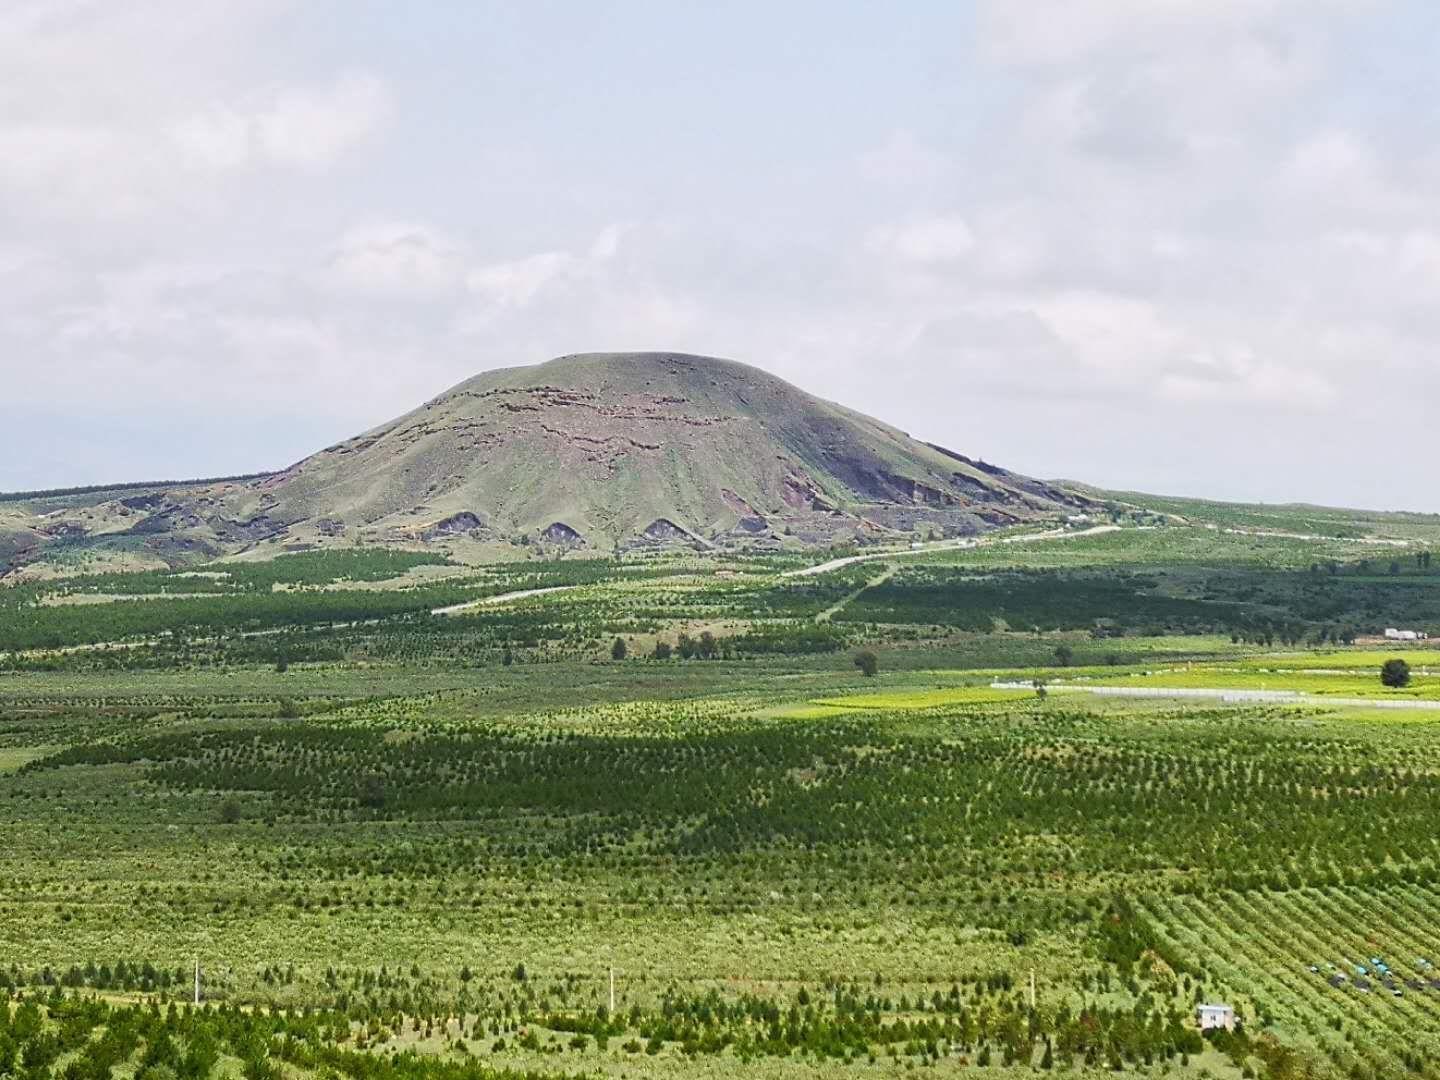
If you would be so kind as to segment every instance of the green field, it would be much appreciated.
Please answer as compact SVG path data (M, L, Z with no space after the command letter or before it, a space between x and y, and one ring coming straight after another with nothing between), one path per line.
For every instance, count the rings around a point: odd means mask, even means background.
M1378 567L1348 539L1285 541L1170 523L1148 529L879 559L808 578L782 577L798 560L674 556L459 567L416 554L292 555L271 562L33 582L0 592L0 980L0 1075L35 1080L159 1080L534 1076L793 1077L902 1074L1346 1077L1440 1076L1440 709L1389 713L1322 699L1440 701L1440 650L1346 645L1393 624L1440 632L1440 578L1412 550ZM1094 697L1076 687L1300 690L1318 700L1270 703ZM1193 1020L1199 1001L1233 1004L1241 1030L1202 1038ZM570 590L435 616L434 607L561 585ZM1380 662L1407 657L1412 684L1383 689ZM868 679L853 661L871 650L879 672ZM190 1008L197 960L205 1003Z

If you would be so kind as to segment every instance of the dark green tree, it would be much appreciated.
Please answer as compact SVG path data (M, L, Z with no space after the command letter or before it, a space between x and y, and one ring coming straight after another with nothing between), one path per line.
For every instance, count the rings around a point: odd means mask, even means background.
M1403 688L1409 685L1411 680L1411 672L1408 664L1404 659L1394 658L1384 662L1381 671L1381 680L1383 685L1390 688Z
M373 775L365 778L358 794L358 801L360 805L369 809L382 809L386 801L386 793L384 781L381 777Z
M854 665L868 678L873 677L877 674L879 662L875 653L870 650L862 650L854 656Z

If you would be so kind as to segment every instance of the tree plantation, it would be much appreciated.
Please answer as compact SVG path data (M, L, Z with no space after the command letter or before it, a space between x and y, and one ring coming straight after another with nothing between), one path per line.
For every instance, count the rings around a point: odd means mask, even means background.
M1390 566L1344 535L1264 536L1158 522L1144 528L935 548L843 549L821 558L660 553L474 565L426 551L327 551L125 574L36 576L0 591L0 1075L33 1080L486 1080L505 1077L787 1077L1056 1074L1215 1078L1440 1076L1440 651L1378 639L1387 625L1440 630L1440 594L1423 521ZM1200 1030L1199 1005L1228 1005L1234 1029Z

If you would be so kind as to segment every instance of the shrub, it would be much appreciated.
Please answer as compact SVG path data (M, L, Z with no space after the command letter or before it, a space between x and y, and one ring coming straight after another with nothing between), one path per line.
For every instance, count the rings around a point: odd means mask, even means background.
M855 655L854 664L867 678L876 676L878 670L878 658L872 650L862 650Z
M384 781L378 776L370 776L365 778L361 785L357 798L360 805L365 808L378 810L384 807L386 800L386 793Z
M1392 688L1402 688L1408 686L1411 680L1411 672L1408 664L1404 659L1395 658L1386 661L1383 665L1381 671L1381 681L1384 686Z

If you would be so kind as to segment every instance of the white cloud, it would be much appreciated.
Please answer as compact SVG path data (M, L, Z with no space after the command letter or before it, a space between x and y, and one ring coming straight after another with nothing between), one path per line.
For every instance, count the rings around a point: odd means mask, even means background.
M368 73L349 73L324 86L280 88L257 96L241 105L219 105L186 117L171 128L173 137L185 161L192 167L223 171L264 163L314 170L324 167L380 130L392 113L391 97L383 81Z
M1221 37L1245 32L1279 21L1292 23L1298 18L1317 18L1369 6L1364 0L1026 0L1025 4L1006 0L982 0L979 10L980 39L993 58L1006 63L1048 65L1078 62L1113 48L1161 48L1179 43L1206 45Z
M226 171L243 167L250 163L254 155L253 118L231 109L217 107L204 113L193 114L172 126L171 135L184 163L192 168Z
M0 175L17 187L44 188L70 172L92 169L99 165L114 151L117 138L113 132L100 128L45 126L15 126L0 129Z
M541 252L517 259L476 266L466 276L466 285L470 293L485 304L505 308L522 308L531 304L548 291L577 283L594 285L605 266L613 262L619 254L626 227L615 222L603 227L591 242L585 254L562 251Z
M1059 237L1058 231L1051 228L1044 213L1028 203L1000 200L981 209L976 216L976 246L974 262L985 278L1003 283L1022 282L1042 277L1054 262L1053 245Z
M195 194L179 174L180 155L169 130L189 101L208 99L226 80L232 69L226 54L280 11L289 0L203 0L193 3L158 0L114 4L91 0L18 0L0 6L0 211L37 236L60 221L80 221L127 229L144 216L188 210ZM45 238L52 246L59 237L51 232Z
M322 166L367 137L385 122L391 110L389 95L381 81L369 74L353 74L342 77L329 87L317 89L293 89L280 92L268 109L256 118L257 141L264 154L276 162L302 167Z
M1007 399L1048 397L1075 401L1130 392L1123 382L1111 380L1082 361L1071 346L1031 310L1022 305L991 303L971 305L923 324L902 351L906 366L922 371L942 370L969 395Z
M0 126L0 194L8 193L11 206L25 205L44 217L79 212L90 218L123 219L142 213L155 205L154 193L165 185L164 156L155 142L125 131L92 126L40 125Z
M329 281L337 287L365 294L418 298L442 296L459 289L464 282L466 257L459 245L427 226L409 223L381 223L350 229L341 239L329 268Z
M968 223L962 217L951 215L913 221L899 225L881 227L873 231L869 238L869 248L877 253L892 255L911 262L924 264L945 263L961 259L970 254L975 245L974 235Z
M590 246L590 256L593 260L602 261L612 259L618 255L625 231L625 226L617 223L612 223L601 230Z
M949 171L952 163L946 155L926 145L911 131L899 130L892 133L885 143L862 154L859 160L860 173L865 179L880 184L901 188L933 184Z
M1175 354L1183 345L1183 335L1153 304L1132 297L1095 293L1067 293L1049 297L1037 297L1030 302L1030 308L1040 320L1084 362L1100 369L1140 371Z
M471 271L466 280L468 290L485 300L506 307L520 307L529 303L548 287L573 274L580 265L576 257L567 252L544 252L511 261L484 266Z

